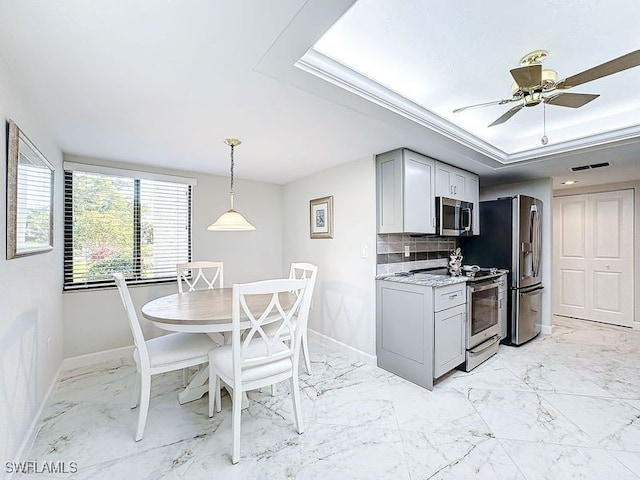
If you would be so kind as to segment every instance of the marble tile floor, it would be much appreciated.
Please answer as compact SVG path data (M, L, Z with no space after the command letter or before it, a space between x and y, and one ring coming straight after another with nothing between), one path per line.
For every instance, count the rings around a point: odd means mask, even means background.
M51 475L55 478L92 479L345 479L527 479L640 479L640 331L557 317L553 335L540 337L519 348L501 346L498 354L470 373L455 371L439 381L431 393L381 369L368 366L312 342L313 375L301 374L305 434L296 434L287 384L280 385L276 397L267 392L250 392L250 407L242 413L241 462L231 465L231 425L229 396L224 394L222 412L210 420L207 415L207 397L180 407L175 396L182 389L180 372L153 377L151 408L143 441L133 441L137 412L128 406L134 371L131 364L120 362L67 371L47 408L28 460L77 462L78 473ZM48 478L45 474L19 476L14 478Z

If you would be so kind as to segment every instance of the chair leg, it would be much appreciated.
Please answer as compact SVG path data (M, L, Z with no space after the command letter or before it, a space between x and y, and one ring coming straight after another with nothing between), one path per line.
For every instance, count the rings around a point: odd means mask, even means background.
M300 435L304 432L304 428L301 407L301 402L299 388L299 383L298 376L294 374L291 378L291 395L293 404L294 416L297 431Z
M210 367L209 371L209 375L208 408L208 414L209 418L213 418L214 408L217 400L215 394L215 383L214 376L216 380L218 376L213 373L213 369Z
M131 401L130 406L131 409L135 409L139 405L141 392L141 377L139 372L136 372L136 375L134 379L134 383Z
M141 440L143 436L149 407L150 397L150 392L151 376L148 374L141 374L141 384L140 407L137 431L136 436L136 441Z
M232 464L238 464L240 457L240 438L241 422L242 400L242 390L239 385L235 385L233 392L232 419L233 441Z
M306 331L302 333L302 351L305 362L305 366L306 368L307 374L311 374L311 364L309 354L308 346L307 335Z
M214 370L210 368L209 387L209 418L213 417L214 411L214 406L218 414L221 410L221 405L220 382L220 377L212 371Z
M277 392L277 384L275 383L274 382L271 386L271 396L276 396Z
M216 375L215 386L215 392L216 410L218 413L221 412L221 392L220 377Z

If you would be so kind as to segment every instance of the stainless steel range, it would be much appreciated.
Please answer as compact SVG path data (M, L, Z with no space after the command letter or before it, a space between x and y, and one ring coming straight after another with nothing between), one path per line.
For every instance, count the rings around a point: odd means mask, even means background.
M469 371L476 367L496 353L499 348L501 324L500 318L501 306L501 293L505 286L506 280L504 275L507 271L494 268L480 268L476 266L470 267L466 266L462 269L468 278L467 282L466 345L466 358L464 366L465 371ZM408 273L426 273L448 275L450 271L445 267L414 270Z
M465 370L470 371L489 358L497 352L500 340L500 288L504 280L503 276L504 272L496 269L484 269L470 269L465 272L469 278L467 282L467 316L466 355Z

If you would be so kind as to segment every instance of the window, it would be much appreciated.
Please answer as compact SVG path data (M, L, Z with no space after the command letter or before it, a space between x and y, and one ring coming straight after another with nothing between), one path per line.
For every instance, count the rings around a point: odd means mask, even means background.
M189 261L191 257L191 185L195 183L179 177L168 177L88 165L65 163L65 213L64 290L100 287L113 284L111 273L122 272L130 283L147 283L176 279L176 263Z

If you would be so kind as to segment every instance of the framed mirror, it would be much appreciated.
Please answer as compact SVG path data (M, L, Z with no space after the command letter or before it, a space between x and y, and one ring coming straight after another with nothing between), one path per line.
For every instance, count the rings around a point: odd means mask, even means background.
M7 259L46 252L53 249L53 200L54 168L12 120L8 120L7 125Z

